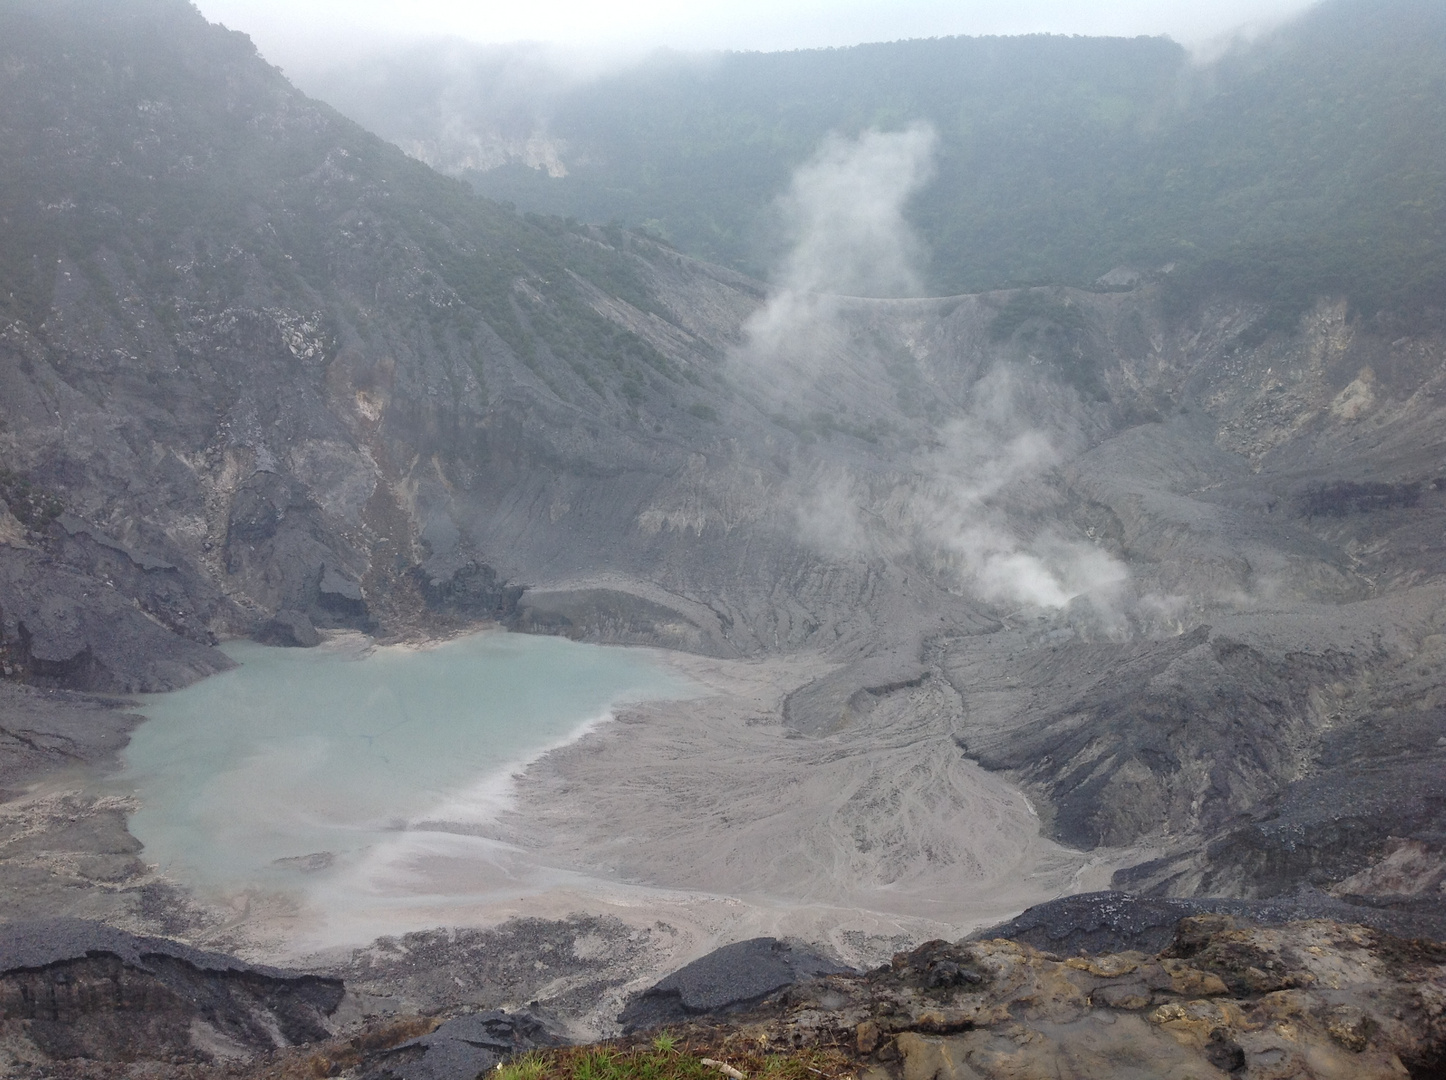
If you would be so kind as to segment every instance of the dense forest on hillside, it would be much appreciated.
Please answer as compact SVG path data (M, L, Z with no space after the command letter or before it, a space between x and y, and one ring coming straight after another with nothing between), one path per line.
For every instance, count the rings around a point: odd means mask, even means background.
M1430 0L1327 0L1290 25L1203 66L1168 39L1109 39L1051 36L913 41L826 50L693 56L662 53L618 73L570 82L532 50L433 45L368 60L360 66L302 78L307 87L412 152L525 210L652 229L685 251L762 275L776 255L771 203L825 134L930 121L941 134L937 178L915 201L910 215L932 251L928 286L941 294L1038 283L1091 284L1116 265L1148 271L1172 264L1180 301L1226 285L1269 301L1280 323L1322 292L1349 294L1359 310L1423 313L1446 293L1446 7Z

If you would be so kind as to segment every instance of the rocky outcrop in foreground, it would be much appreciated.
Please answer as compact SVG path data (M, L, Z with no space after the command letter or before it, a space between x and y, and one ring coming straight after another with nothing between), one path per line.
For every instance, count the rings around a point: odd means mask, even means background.
M860 1080L1019 1080L1049 1077L1109 1080L1138 1077L1339 1078L1436 1077L1446 1065L1446 946L1323 919L1267 927L1226 915L1196 915L1180 921L1170 945L1158 954L1133 951L1063 957L1017 941L929 942L866 975L831 975L788 987L743 1013L669 1028L674 1036L711 1048L715 1055L823 1046L838 1048L857 1060Z
M849 969L805 947L769 938L757 938L726 945L674 972L643 993L634 996L618 1019L626 1030L655 1028L688 1020L702 1014L716 1015L737 1011L795 983L824 975L849 973Z
M1275 898L1301 889L1440 902L1446 855L1446 336L1437 316L1375 316L1326 294L1287 325L1230 289L1181 307L1166 275L1140 275L1129 291L1045 287L916 299L832 298L790 338L754 332L775 303L765 285L622 231L525 217L480 199L298 92L241 36L209 23L185 0L33 0L0 6L0 667L0 680L98 694L162 692L231 666L215 642L235 635L301 647L343 628L388 639L440 637L490 623L600 642L647 644L717 657L796 657L825 664L760 718L804 739L849 732L862 756L890 736L858 737L873 717L909 714L931 759L956 753L1026 789L1047 838L1076 849L1139 847L1153 857L1122 870L1114 886L1153 896ZM883 845L890 813L862 786L847 801L850 888L881 890L938 870L973 818L940 813L929 843ZM640 884L697 887L719 863L710 856L643 868ZM808 898L811 884L729 870L730 892ZM809 806L824 841L788 867L834 865L832 793ZM554 835L633 835L614 816L559 823ZM920 790L934 807L951 806L960 769L931 771ZM699 814L678 848L708 853L722 820ZM681 805L707 805L716 779L703 767L692 771ZM594 778L604 808L634 770ZM729 829L772 828L764 805ZM23 733L50 722L47 715L4 724ZM595 843L568 866L586 873Z
M843 971L807 948L766 939L737 943L696 961L634 998L624 1016L639 1028L614 1048L676 1046L678 1053L753 1067L766 1057L804 1052L798 1062L828 1080L989 1080L1173 1078L1260 1080L1435 1078L1446 1070L1446 944L1325 918L1268 925L1237 915L1206 913L1179 919L1167 947L1062 955L1010 938L927 943L868 973ZM19 1075L112 1076L117 1065L158 1078L225 1075L236 1079L345 1076L379 1080L469 1080L524 1052L539 1052L537 1075L548 1075L559 1030L532 1006L515 1011L438 1009L434 1016L357 1016L342 1022L340 981L281 972L76 920L5 927L0 937L0 1011L8 1071ZM1059 914L1119 934L1154 935L1157 910L1097 906ZM839 1065L826 1074L807 1062Z

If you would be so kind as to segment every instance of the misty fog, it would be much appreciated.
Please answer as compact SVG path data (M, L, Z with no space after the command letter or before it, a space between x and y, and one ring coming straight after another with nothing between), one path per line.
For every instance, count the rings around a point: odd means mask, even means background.
M1038 477L1079 447L1067 411L1028 404L1040 376L1000 363L975 384L969 409L941 425L934 447L899 465L909 478L881 494L844 471L823 477L804 498L797 515L803 538L834 558L916 555L988 602L1058 609L1085 595L1102 611L1110 608L1129 576L1123 564L1103 550L1054 526L1032 527L991 504L1012 486ZM938 138L931 125L917 121L896 132L869 130L852 139L833 133L795 174L775 209L792 246L780 262L769 298L745 324L746 343L735 353L734 363L763 371L775 394L785 400L830 380L849 333L840 318L840 304L850 296L919 297L925 246L904 218L906 205L932 178ZM1030 414L1053 418L1055 430L1042 430Z

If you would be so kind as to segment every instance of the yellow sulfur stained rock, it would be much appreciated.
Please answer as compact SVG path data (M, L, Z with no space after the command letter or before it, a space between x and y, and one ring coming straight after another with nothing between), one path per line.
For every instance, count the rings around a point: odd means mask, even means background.
M1171 981L1173 991L1183 996L1210 996L1227 993L1227 986L1218 975L1201 971L1177 959L1167 958L1161 962Z
M1357 1053L1364 1051L1368 1046L1371 1034L1379 1026L1371 1015L1357 1006L1338 1006L1328 1018L1326 1025L1328 1033L1341 1045L1347 1049Z
M903 1080L981 1080L980 1074L963 1060L962 1047L956 1040L926 1037L911 1032L900 1035L895 1041L903 1063Z
M1144 959L1142 954L1131 952L1093 957L1071 957L1064 962L1067 967L1101 977L1112 978L1119 977L1136 971Z
M1151 1004L1152 996L1148 988L1139 983L1111 983L1096 989L1090 997L1091 1004L1112 1009L1132 1011L1145 1009Z
M1286 1021L1304 1014L1308 998L1301 992L1294 990L1276 991L1262 996L1256 1006L1256 1011L1265 1019L1275 1021Z

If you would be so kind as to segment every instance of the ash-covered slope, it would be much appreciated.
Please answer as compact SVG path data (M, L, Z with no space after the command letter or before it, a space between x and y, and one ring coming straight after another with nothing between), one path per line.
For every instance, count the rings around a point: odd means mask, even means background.
M141 937L81 919L57 918L9 923L0 932L0 996L7 1021L0 1045L11 1075L46 1075L48 1065L65 1075L84 1075L92 1061L149 1061L210 1066L247 1059L254 1054L325 1038L329 1033L327 1021L344 996L342 981L253 965L220 954L203 952L168 939Z
M4 11L3 209L3 454L6 482L4 593L8 669L96 689L152 689L181 684L226 662L190 644L271 625L271 636L308 638L311 623L401 630L431 618L468 620L506 613L515 596L487 568L461 506L503 510L509 493L541 476L639 474L634 486L682 469L700 420L687 411L716 354L717 325L735 326L751 287L705 271L678 278L697 312L720 308L691 334L627 304L648 304L630 260L593 237L525 223L417 164L294 90L241 37L209 25L183 2L9 4ZM668 355L622 324L629 317L652 324ZM629 314L609 319L606 302Z
M1272 331L1267 306L1219 296L1187 310L1163 304L1161 281L1110 294L1047 288L918 301L784 295L631 234L518 217L428 170L292 89L248 44L175 1L9 3L0 14L0 252L4 253L0 350L0 609L5 676L95 690L164 689L225 665L209 642L232 633L306 644L319 626L430 634L498 617L518 627L731 656L809 649L842 662L836 671L790 694L783 717L795 733L821 736L906 707L947 753L963 752L1028 784L1053 835L1076 846L1154 844L1163 856L1129 880L1158 891L1268 893L1307 884L1436 898L1443 868L1441 518L1446 510L1442 340L1426 312L1408 325L1361 319L1325 296L1291 332Z
M735 654L825 640L872 627L878 606L854 603L879 570L824 568L797 533L787 478L792 454L814 437L784 416L765 381L750 391L724 361L762 287L631 236L519 218L439 176L293 90L248 44L179 3L92 4L79 0L5 10L5 191L4 459L8 471L4 595L7 667L26 676L94 689L154 689L181 684L226 662L203 647L217 635L244 633L304 644L315 626L355 626L393 634L505 616L532 627ZM514 581L548 584L519 609ZM845 451L872 461L872 443Z

